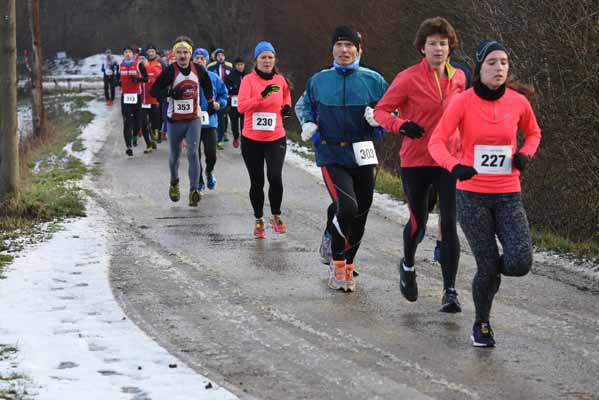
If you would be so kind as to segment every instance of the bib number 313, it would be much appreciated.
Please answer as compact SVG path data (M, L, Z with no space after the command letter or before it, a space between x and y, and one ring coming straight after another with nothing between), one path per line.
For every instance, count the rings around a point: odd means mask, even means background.
M378 161L376 153L373 142L369 141L359 142L353 143L354 154L356 161L359 166L372 165L377 165Z
M137 96L139 96L135 93L126 93L125 95L124 93L124 98L123 100L124 104L136 104L137 102Z
M276 122L277 114L275 113L260 112L256 112L252 114L252 125L254 130L265 131L274 131L276 126Z
M512 146L508 145L501 146L497 145L475 145L474 148L475 157L474 162L474 167L478 173L485 174L512 174Z

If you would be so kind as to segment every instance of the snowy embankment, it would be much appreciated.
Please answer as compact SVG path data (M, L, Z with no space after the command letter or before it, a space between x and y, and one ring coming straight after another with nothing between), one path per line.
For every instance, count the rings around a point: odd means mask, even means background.
M6 279L0 280L0 376L0 387L0 398L10 388L25 398L56 400L95 399L109 400L114 399L236 399L234 395L189 368L162 348L128 319L114 298L109 283L109 265L110 217L90 198L88 205L87 217L66 222L63 229L46 242L34 245L23 251L5 271ZM106 140L108 129L118 111L94 100L89 108L96 116L92 123L85 128L81 138L86 150L74 153L68 145L66 149L89 165ZM1 349L17 348L17 352L2 356Z

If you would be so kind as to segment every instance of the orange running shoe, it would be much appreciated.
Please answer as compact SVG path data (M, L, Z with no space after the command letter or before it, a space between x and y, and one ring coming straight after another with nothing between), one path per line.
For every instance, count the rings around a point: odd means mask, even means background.
M345 281L346 285L345 290L347 292L351 292L355 291L355 282L353 281L354 271L354 265L352 264L346 264Z
M335 290L345 290L346 286L346 265L345 261L333 261L333 263L329 265L329 270L330 274L328 283L328 287Z
M255 238L258 239L264 239L266 235L264 223L264 220L265 219L261 218L256 220L255 224L254 233L253 233Z
M275 232L280 233L285 233L286 231L286 226L283 222L280 217L280 215L275 215L270 219L270 223Z

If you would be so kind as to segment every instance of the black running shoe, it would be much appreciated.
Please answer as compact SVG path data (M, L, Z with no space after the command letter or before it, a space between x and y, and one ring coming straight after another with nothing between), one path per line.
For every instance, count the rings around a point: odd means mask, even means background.
M126 154L129 156L133 156L133 154L132 149L128 148L126 151Z
M489 323L482 322L484 323L475 323L473 327L471 338L473 346L478 347L494 347L496 343L494 339L493 332Z
M406 271L404 268L404 259L402 258L399 265L400 279L400 290L402 294L408 301L413 302L417 300L418 296L418 291L416 279L416 273L414 267L411 267L413 271Z
M458 313L462 312L461 305L458 300L458 295L456 289L446 289L443 294L441 307L439 310L440 312L449 313Z

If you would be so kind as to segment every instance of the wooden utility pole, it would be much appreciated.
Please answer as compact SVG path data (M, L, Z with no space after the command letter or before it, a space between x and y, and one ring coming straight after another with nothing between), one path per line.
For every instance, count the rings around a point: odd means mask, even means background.
M45 134L45 119L43 99L43 89L42 85L43 79L43 57L41 39L40 14L40 4L39 0L28 0L29 22L31 32L33 56L32 71L32 108L33 134L36 139Z
M18 192L19 170L19 141L17 129L17 85L16 62L16 15L15 0L0 0L0 93L2 97L0 101L0 202L17 196Z

